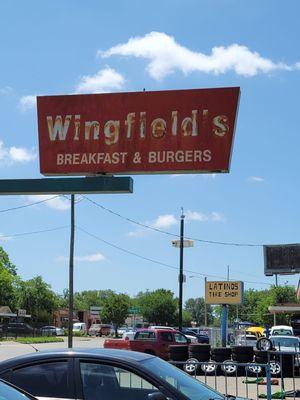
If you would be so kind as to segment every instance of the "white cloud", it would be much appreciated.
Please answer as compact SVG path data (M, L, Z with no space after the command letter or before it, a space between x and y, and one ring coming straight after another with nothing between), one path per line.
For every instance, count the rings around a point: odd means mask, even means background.
M32 109L36 107L36 99L37 95L28 95L20 98L18 106L21 111L25 112Z
M220 213L214 211L210 213L207 214L195 211L186 210L188 211L184 212L186 221L191 221L210 222L223 222L225 221L225 217Z
M18 163L22 163L29 162L35 160L37 156L35 152L31 150L24 148L12 146L13 147L5 147L4 143L0 140L0 162L2 162L6 164Z
M162 216L158 216L158 218L150 224L153 227L157 229L166 229L171 227L172 226L177 224L178 222L174 215L160 215Z
M124 85L125 81L122 75L117 72L111 68L107 67L97 72L95 75L86 75L81 78L79 83L76 88L76 93L101 93L106 92L117 89L121 89Z
M166 214L168 215L163 215L159 216L154 220L150 222L145 222L144 225L149 226L156 229L159 229L163 230L168 229L172 226L177 224L178 222L174 215ZM142 228L135 231L132 231L128 232L127 236L132 237L141 237L150 232L151 230L146 228L144 229Z
M58 197L52 198L55 196L53 195L30 195L25 197L27 198L27 199L30 203L33 202L45 201L43 204L44 205L56 210L63 211L67 210L70 208L70 204L69 200L64 197ZM47 202L46 200L50 199Z
M162 32L151 32L142 37L134 37L129 39L127 43L122 43L112 47L106 51L98 51L97 55L103 57L109 57L115 55L126 56L130 56L147 59L149 62L147 69L151 77L158 80L177 70L181 71L186 75L195 71L204 72L204 73L223 74L233 70L236 74L248 77L254 76L260 73L268 73L277 70L291 70L300 68L300 61L291 66L281 62L274 62L268 58L262 57L259 53L252 51L247 47L239 44L232 44L226 47L222 46L212 48L211 53L207 55L203 53L193 51L177 43L174 38Z
M11 160L18 162L27 162L32 161L36 159L37 155L31 151L25 148L18 148L14 146L9 149L9 153Z
M10 86L6 86L2 88L0 88L0 95L7 95L13 92L13 90Z
M96 253L96 254L87 255L83 256L74 256L74 260L78 262L97 262L106 260L105 256L100 253ZM57 261L68 261L69 259L69 257L63 256L59 256L61 257L57 257Z
M255 176L250 176L248 179L248 181L257 182L264 182L265 180L264 178Z

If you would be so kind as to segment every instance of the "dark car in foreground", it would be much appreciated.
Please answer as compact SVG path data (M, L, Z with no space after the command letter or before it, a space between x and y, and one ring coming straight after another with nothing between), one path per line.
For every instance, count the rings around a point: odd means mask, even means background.
M25 392L4 381L0 379L0 399L3 400L37 400L36 398Z
M0 365L0 377L16 385L41 399L52 398L50 399L121 400L222 400L226 397L186 374L174 366L159 358L148 354L120 350L102 349L61 349L63 350L39 352L3 361Z

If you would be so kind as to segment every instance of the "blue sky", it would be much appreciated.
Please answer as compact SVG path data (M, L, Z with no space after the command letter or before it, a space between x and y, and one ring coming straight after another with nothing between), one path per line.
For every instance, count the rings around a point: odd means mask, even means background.
M241 97L230 173L215 175L158 175L134 176L134 194L92 195L88 199L78 196L76 205L75 290L108 289L135 295L141 290L164 287L178 293L177 269L179 262L179 251L170 245L174 236L142 228L126 219L130 219L172 234L178 234L181 206L186 214L185 232L188 237L196 239L194 247L184 251L184 266L187 279L184 288L184 299L203 295L203 278L215 279L226 278L228 264L232 279L245 280L245 288L266 288L276 280L264 276L262 244L299 243L299 153L300 141L298 117L299 113L300 60L299 47L300 27L298 21L300 6L298 1L187 0L183 1L75 1L55 0L49 2L27 1L1 1L0 6L0 43L1 55L0 100L1 131L0 140L0 173L3 178L40 178L38 156L38 140L35 95L154 90L241 86ZM68 268L70 207L69 200L63 197L52 199L36 196L2 196L0 200L0 242L25 280L39 274L59 293L68 286ZM204 243L200 240L257 245L252 247ZM279 277L279 283L297 284L298 276ZM15 235L47 230L51 231L25 235ZM29 205L42 200L47 201L34 205Z

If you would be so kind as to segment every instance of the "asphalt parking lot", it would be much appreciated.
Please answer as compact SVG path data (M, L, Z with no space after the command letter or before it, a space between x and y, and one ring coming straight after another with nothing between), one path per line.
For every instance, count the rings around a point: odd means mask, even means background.
M266 385L246 384L244 382L245 378L240 376L236 378L228 376L226 380L224 376L206 376L201 375L196 377L201 381L206 383L220 392L235 395L252 399L257 399L259 394L266 394ZM33 345L16 343L12 341L0 342L0 361L10 358L26 354L33 353L36 351L48 350L68 347L68 342L67 338L64 338L64 342L58 343L51 343L35 344ZM73 348L102 348L105 338L91 337L83 338L73 337ZM290 390L299 389L300 385L300 377L296 377L294 381L290 378L284 378L284 390ZM272 393L281 390L281 382L278 378L278 385L272 385ZM254 377L248 378L254 380Z

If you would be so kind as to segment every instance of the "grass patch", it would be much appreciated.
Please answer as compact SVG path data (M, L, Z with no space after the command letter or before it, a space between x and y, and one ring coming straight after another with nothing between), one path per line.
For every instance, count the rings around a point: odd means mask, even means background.
M63 338L53 337L25 337L23 338L18 338L14 341L16 342L24 344L45 343L60 342L64 342L64 340Z

